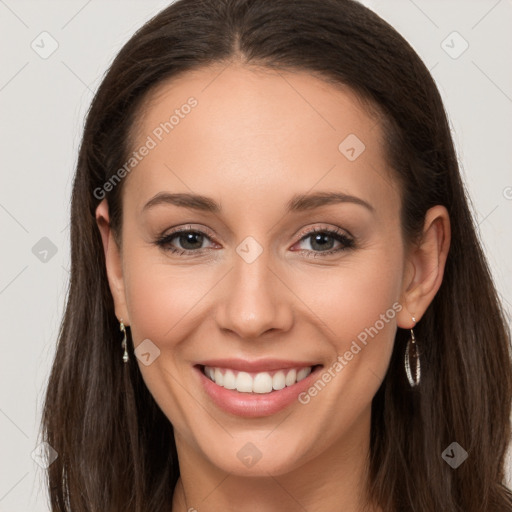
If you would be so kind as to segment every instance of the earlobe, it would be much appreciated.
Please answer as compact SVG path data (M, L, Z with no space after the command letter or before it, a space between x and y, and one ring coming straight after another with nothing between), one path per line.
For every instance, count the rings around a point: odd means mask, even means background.
M110 289L114 302L116 315L118 319L123 319L124 326L130 325L129 316L126 305L125 289L123 275L121 254L110 225L109 213L107 200L103 199L96 209L96 222L101 235L105 257L106 270Z
M397 322L400 328L410 328L414 326L413 316L418 322L434 298L441 285L450 244L451 235L449 214L444 206L437 205L429 209L425 217L424 228L420 242L411 250L406 262L407 270L404 278L401 302L404 308L397 317Z

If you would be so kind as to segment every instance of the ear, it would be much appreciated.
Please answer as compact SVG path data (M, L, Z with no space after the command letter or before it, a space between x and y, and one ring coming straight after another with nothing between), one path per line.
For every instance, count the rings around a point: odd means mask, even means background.
M114 302L115 308L115 313L118 319L123 321L124 325L130 325L129 315L126 305L125 287L123 278L122 261L121 252L113 235L110 225L109 213L107 200L103 199L96 209L96 220L102 239L105 257L106 269L109 285Z
M416 322L422 317L441 285L446 261L450 245L451 232L449 214L444 206L436 205L428 210L425 219L422 235L418 244L412 247L406 259L406 270L402 287L402 293L400 302L404 307L397 316L397 323L399 327L408 329L414 327L415 323L412 319L414 315Z

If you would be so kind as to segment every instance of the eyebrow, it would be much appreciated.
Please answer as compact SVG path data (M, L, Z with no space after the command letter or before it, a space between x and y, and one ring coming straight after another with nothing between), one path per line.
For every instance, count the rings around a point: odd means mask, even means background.
M351 203L365 207L371 212L375 212L375 208L368 202L358 197L340 192L317 192L306 194L298 194L292 197L288 202L286 208L287 212L299 212L313 209L328 205L344 203ZM186 208L213 213L220 213L222 209L221 205L211 198L201 195L189 193L176 193L160 192L148 201L143 207L143 211L147 210L157 205L164 204L169 204Z

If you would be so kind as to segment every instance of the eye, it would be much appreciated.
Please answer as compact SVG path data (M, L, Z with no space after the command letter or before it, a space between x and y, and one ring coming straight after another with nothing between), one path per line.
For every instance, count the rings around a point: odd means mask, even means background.
M212 238L201 230L192 230L190 225L188 228L177 230L163 236L156 240L156 245L172 253L179 254L197 254L202 253L205 248L203 246L203 242ZM175 244L181 245L181 247L175 247L172 242L176 240Z
M306 235L301 238L299 244L309 240L310 249L301 249L297 252L305 252L306 257L317 257L336 253L353 248L355 245L354 239L350 237L342 231L337 229L333 229L313 228L306 233ZM336 248L332 249L336 242L340 245Z

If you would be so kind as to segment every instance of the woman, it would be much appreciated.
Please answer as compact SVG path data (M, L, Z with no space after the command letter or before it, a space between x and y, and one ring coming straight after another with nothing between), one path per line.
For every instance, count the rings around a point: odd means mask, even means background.
M69 296L45 403L43 426L45 439L60 455L48 470L52 510L197 511L478 511L512 510L511 494L504 484L504 457L509 439L512 378L509 349L510 336L470 214L443 105L431 75L406 41L373 12L352 0L210 0L179 0L144 25L120 51L98 90L87 117L73 188L71 226L72 260Z

